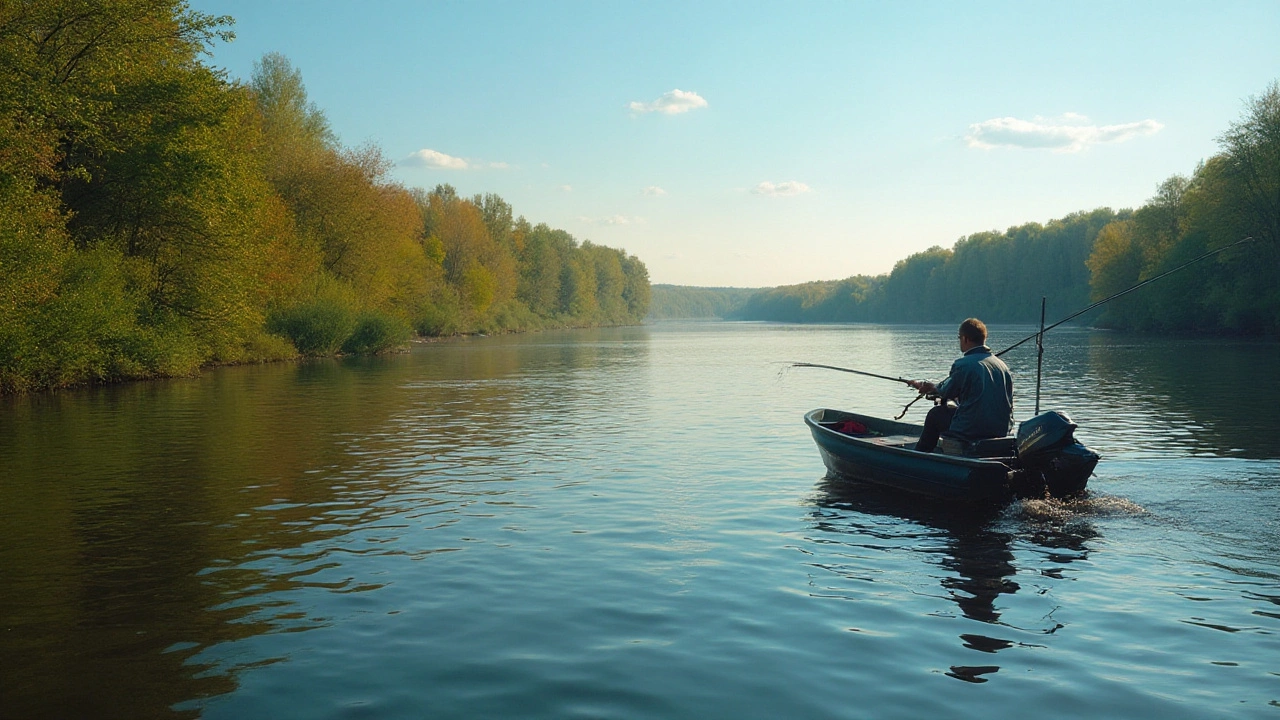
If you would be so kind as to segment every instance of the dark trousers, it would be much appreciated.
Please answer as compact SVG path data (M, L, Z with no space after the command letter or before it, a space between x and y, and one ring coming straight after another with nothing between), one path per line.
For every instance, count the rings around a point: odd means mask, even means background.
M949 428L956 410L954 406L944 403L931 408L926 417L922 434L916 445L916 450L923 452L932 452L936 446L941 433Z

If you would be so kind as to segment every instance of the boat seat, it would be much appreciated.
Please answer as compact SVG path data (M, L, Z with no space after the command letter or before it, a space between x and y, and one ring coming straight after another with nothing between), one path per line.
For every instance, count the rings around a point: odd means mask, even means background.
M967 457L983 458L996 457L1013 457L1017 456L1016 445L1016 436L1011 436L971 441L944 435L939 439L938 449L944 454Z

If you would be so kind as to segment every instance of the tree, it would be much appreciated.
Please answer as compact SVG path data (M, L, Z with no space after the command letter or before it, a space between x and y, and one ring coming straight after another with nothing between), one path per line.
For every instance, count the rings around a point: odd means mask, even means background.
M1144 263L1142 250L1134 240L1136 224L1133 219L1116 220L1102 228L1095 241L1093 251L1086 263L1092 274L1091 286L1093 300L1097 301L1128 288L1138 282ZM1103 319L1107 324L1130 326L1134 324L1134 300L1126 299L1119 300L1106 310Z
M1208 216L1214 246L1221 246L1249 236L1257 239L1246 253L1227 253L1218 260L1219 267L1231 265L1236 271L1229 287L1235 297L1230 302L1227 318L1231 323L1256 332L1280 333L1280 287L1274 279L1280 275L1280 82L1272 81L1261 95L1247 101L1245 115L1218 139L1225 156L1221 163L1207 163L1204 170L1206 195L1212 194L1210 188L1222 190L1209 204L1212 209ZM1222 180L1220 184L1211 182L1210 178Z
M301 74L280 54L268 54L256 63L251 84L263 130L263 168L290 213L298 243L310 251L299 256L297 269L302 277L309 277L304 293L278 305L279 326L288 317L289 335L297 342L310 330L304 318L336 317L328 308L344 307L346 315L382 314L367 327L395 325L394 318L406 323L421 319L439 282L438 260L433 263L421 242L422 214L412 193L386 178L391 165L375 146L345 149L335 139L322 112L309 101ZM301 341L321 352L329 352L344 341L338 337L319 344ZM325 321L324 327L339 328L343 325ZM338 289L329 280L339 283L350 292Z
M323 112L310 101L300 71L294 67L286 57L278 53L268 53L254 63L251 84L263 121L269 153L277 162L287 160L297 152L316 152L337 147L337 141Z
M1226 155L1224 174L1241 192L1234 197L1236 210L1243 216L1244 222L1261 239L1268 240L1273 248L1280 244L1280 81L1273 81L1262 94L1247 101L1245 116L1229 128L1218 140Z
M935 318L938 310L950 305L934 301L942 295L940 288L942 271L954 251L935 246L896 263L885 285L885 305L888 321L926 322Z
M651 302L651 287L646 266L636 256L628 256L619 251L624 278L624 286L622 292L622 297L627 310L624 320L628 322L639 322L647 316Z
M273 239L269 193L263 193L249 161L253 126L242 94L233 93L219 74L200 64L199 57L214 37L228 37L230 20L188 11L184 3L159 0L120 0L109 3L61 0L41 3L6 3L0 10L0 55L4 82L0 92L0 155L10 212L25 218L28 231L5 233L24 247L30 269L40 268L44 285L8 323L29 340L25 350L7 354L8 369L34 387L134 375L187 373L209 358L240 356L260 320L254 277L262 267L263 247ZM76 248L59 247L66 237Z
M1089 290L1089 271L1085 264L1098 232L1111 220L1128 215L1103 208L1074 214L1044 224L1029 223L1000 232L980 232L961 238L949 249L934 247L901 260L887 276L853 276L841 281L809 283L761 291L745 303L739 314L742 318L796 321L957 322L970 314L992 321L1035 321L1042 296L1062 312L1087 305Z
M533 228L496 194L463 201L450 186L429 193L411 191L388 179L389 162L376 147L344 148L306 92L300 72L278 53L262 57L248 85L231 82L200 60L214 38L230 39L230 19L191 11L183 0L17 0L0 3L0 392L194 372L203 364L338 352L375 352L404 342L411 323L424 332L527 328L550 322L599 323L600 287L610 322L620 322L649 301L644 265L606 247L585 254L565 232L545 230L535 253L525 253ZM564 315L560 306L566 269L572 270L574 315ZM525 306L525 296L541 304L537 314Z
M567 258L576 247L576 243L566 231L552 229L545 224L540 224L528 230L524 235L524 246L520 254L518 288L517 297L532 311L544 317L550 318L561 312L560 295L563 269Z

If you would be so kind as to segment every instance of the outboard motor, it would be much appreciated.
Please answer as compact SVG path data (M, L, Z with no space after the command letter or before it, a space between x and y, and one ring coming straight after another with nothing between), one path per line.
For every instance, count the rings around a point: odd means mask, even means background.
M1077 426L1066 414L1050 410L1021 423L1016 433L1019 468L1014 474L1014 488L1019 496L1033 496L1047 494L1056 497L1069 496L1083 491L1101 456L1074 440L1073 433Z

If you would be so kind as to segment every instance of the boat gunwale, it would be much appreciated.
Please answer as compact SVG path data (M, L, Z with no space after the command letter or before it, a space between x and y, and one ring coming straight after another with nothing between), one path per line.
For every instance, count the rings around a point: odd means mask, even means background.
M807 412L804 417L806 423L812 429L818 430L841 442L847 442L871 452L883 452L908 457L927 462L935 462L973 468L990 468L997 465L1009 470L1013 457L975 458L931 452L927 453L910 448L890 445L879 445L866 439L842 433L824 425L814 415L828 412L844 416L840 419L870 420L880 423L889 423L922 431L924 426L883 419L851 412L826 408L819 408Z

